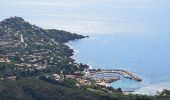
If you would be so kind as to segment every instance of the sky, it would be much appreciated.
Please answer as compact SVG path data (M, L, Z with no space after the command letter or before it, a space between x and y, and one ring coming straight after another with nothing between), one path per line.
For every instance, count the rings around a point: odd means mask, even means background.
M17 16L22 17L26 20L41 27L46 28L52 28L74 32L82 34L112 34L117 33L132 34L136 34L140 35L145 33L150 34L158 34L162 33L166 34L170 32L170 27L169 29L170 23L170 0L0 0L0 20L13 16Z

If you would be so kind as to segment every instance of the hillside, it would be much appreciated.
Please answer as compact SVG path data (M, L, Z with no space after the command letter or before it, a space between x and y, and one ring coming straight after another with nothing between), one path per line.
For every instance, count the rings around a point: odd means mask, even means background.
M170 96L170 91L167 96L156 96L152 97L139 95L125 95L118 92L116 93L111 93L99 87L86 87L88 86L80 87L76 87L73 85L68 85L72 82L69 82L69 84L65 84L65 82L61 83L63 84L52 84L48 82L33 78L29 78L28 80L27 78L22 80L10 81L11 80L0 81L0 99L3 100L169 100Z
M63 43L73 40L86 38L86 36L79 35L75 33L72 33L60 30L52 29L43 29L37 26L31 24L20 17L11 17L0 22L0 100L169 100L169 94L167 90L166 96L158 96L152 97L140 95L126 95L122 93L121 89L115 89L112 87L108 87L97 85L95 84L94 80L90 79L84 75L84 70L89 68L88 65L75 62L76 61L70 57L73 55L73 50Z
M42 70L48 70L55 72L63 70L67 73L73 72L74 70L78 70L76 66L73 66L76 64L72 58L69 57L73 55L73 50L71 49L66 45L63 44L71 40L86 38L84 36L73 33L75 34L73 34L69 32L52 29L43 29L34 25L32 25L23 19L19 17L11 17L0 22L0 56L1 62L5 62L1 64L2 69L0 72L0 77L6 77L11 75L15 75L22 76L19 74L26 74L26 69L29 68L29 70L36 70L36 74L40 74L39 71ZM7 65L8 69L3 67ZM9 66L13 66L14 67L9 67ZM23 76L27 76L29 75L25 75Z

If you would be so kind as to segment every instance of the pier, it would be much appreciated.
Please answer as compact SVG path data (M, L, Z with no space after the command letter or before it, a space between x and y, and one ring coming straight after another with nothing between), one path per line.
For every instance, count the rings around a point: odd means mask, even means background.
M90 71L90 75L89 76L94 79L97 80L106 80L106 83L109 79L110 82L115 81L120 79L120 76L124 76L123 77L131 79L137 81L142 81L142 78L139 77L131 72L126 70L122 70L110 69L101 69L103 70Z

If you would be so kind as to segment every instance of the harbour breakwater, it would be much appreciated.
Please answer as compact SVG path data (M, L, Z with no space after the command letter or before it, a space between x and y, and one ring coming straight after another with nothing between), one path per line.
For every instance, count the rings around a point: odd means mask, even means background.
M122 76L126 78L134 80L139 82L142 81L142 78L139 77L133 73L129 71L125 70L110 69L102 69L98 70L90 70L89 73L90 74L89 77L97 81L98 82L102 82L111 83L115 81L120 80Z

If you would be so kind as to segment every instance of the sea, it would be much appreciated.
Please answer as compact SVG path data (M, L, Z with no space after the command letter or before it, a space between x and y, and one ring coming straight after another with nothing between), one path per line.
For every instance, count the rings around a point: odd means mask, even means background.
M112 83L111 85L115 88L122 88L123 91L134 91L135 94L140 94L155 95L157 90L158 91L162 91L164 89L170 89L170 76L169 78L170 72L170 46L169 48L170 40L170 35L162 36L164 35L152 36L151 37L145 36L133 36L118 34L120 35L109 34L107 35L92 35L88 38L81 40L77 40L69 43L74 49L76 54L72 57L78 61L85 64L89 64L92 68L99 69L97 68L104 69L120 69L127 70L134 73L135 74L143 79L143 81L141 82L137 82L133 80L127 79L123 79Z
M131 90L136 92L133 93L140 94L154 95L158 91L165 89L170 89L170 23L170 0L0 0L0 20L14 16L18 16L23 18L31 23L46 29L52 29L52 28L90 36L90 37L85 39L73 41L68 44L75 49L75 53L74 58L79 62L83 63L88 64L93 68L114 69L122 69L130 71L134 73L144 80L141 82L137 82L132 80L126 79L115 82L111 84L114 88L121 88L124 90Z

